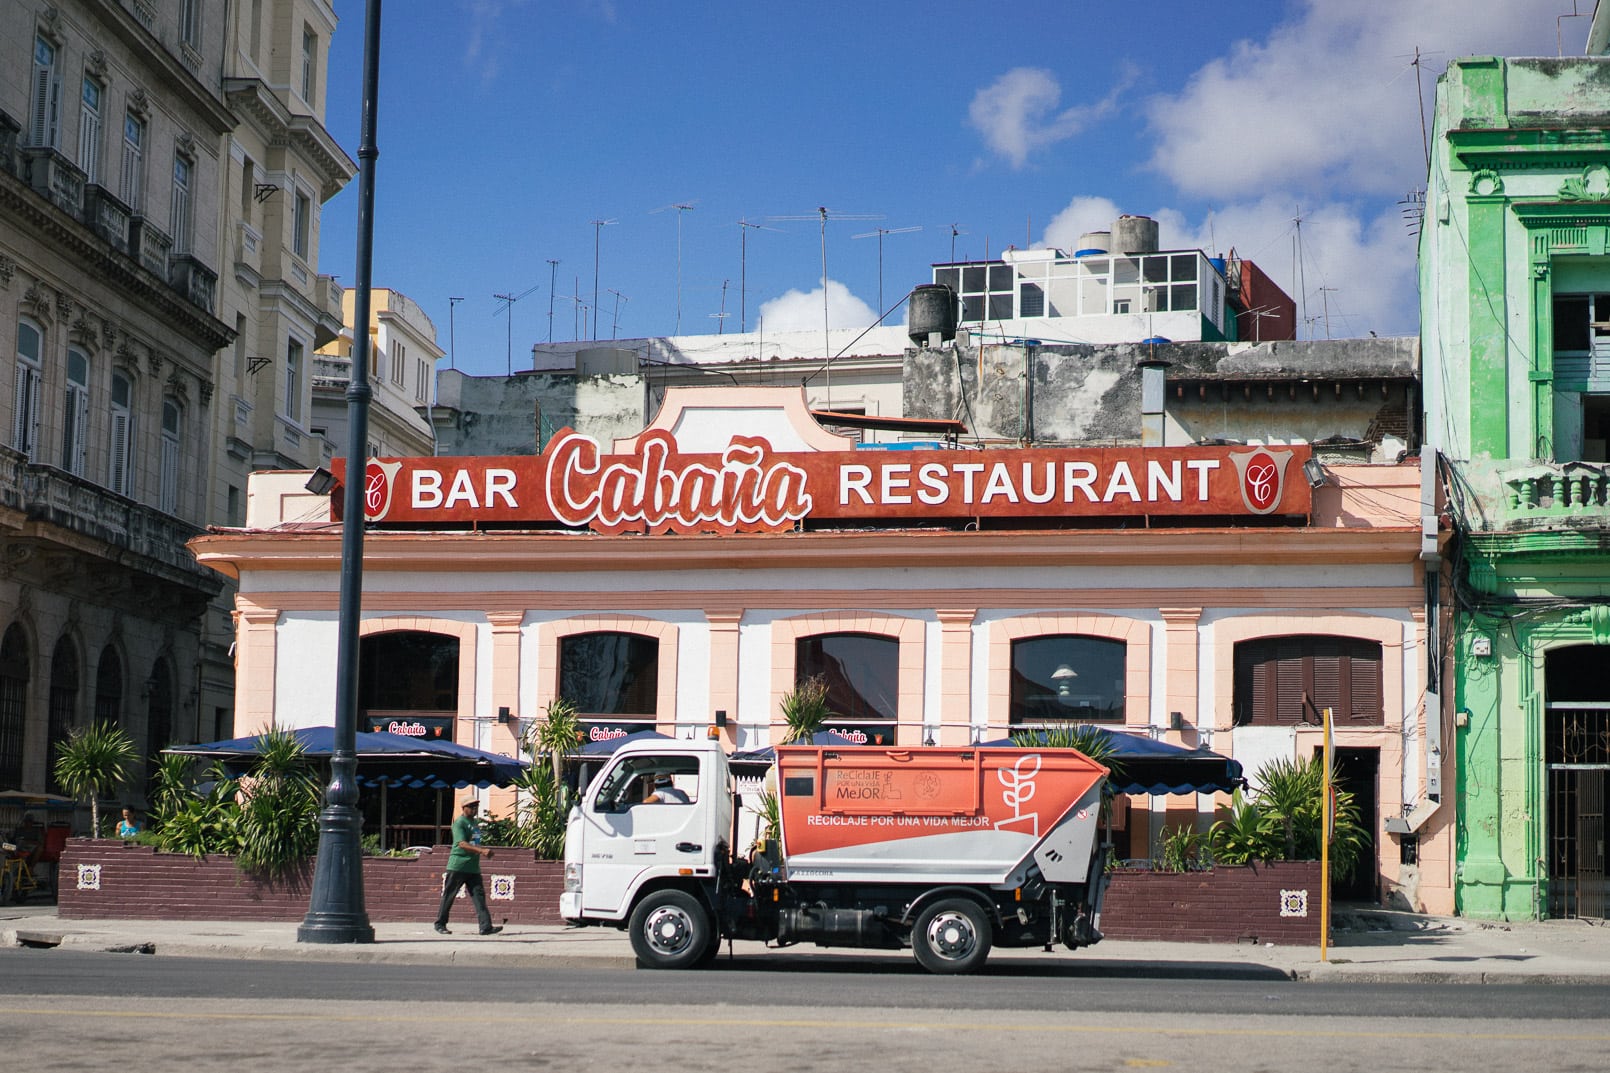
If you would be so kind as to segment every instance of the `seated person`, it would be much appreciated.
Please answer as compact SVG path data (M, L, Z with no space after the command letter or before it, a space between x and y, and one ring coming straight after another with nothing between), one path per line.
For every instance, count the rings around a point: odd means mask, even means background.
M38 862L43 847L43 831L31 813L25 813L15 831L9 840L16 848L11 855L25 858L30 867Z
M670 803L689 804L690 800L687 794L675 787L669 774L662 773L657 775L646 774L642 776L644 794L642 799L644 803Z
M123 807L121 817L116 827L116 837L124 839L131 839L139 833L140 827L131 808Z

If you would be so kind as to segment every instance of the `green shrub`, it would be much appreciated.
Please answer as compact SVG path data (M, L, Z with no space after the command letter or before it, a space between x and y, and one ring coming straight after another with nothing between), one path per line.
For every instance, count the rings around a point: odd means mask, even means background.
M1216 822L1209 833L1214 859L1229 865L1285 860L1313 860L1321 858L1323 814L1323 758L1317 754L1305 759L1272 761L1259 772L1260 786L1249 802L1239 790L1233 795L1230 813ZM1330 846L1330 867L1333 880L1350 877L1366 841L1355 797L1338 782L1333 787L1336 799L1335 823Z
M1179 826L1170 833L1166 828L1160 846L1160 853L1157 863L1159 871L1174 872L1200 871L1210 868L1213 862L1208 835L1191 827Z

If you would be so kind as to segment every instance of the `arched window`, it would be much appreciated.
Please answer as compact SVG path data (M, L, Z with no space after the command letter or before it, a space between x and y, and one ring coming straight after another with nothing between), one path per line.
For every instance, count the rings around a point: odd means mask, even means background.
M17 360L14 380L12 446L31 461L35 459L37 449L43 337L39 327L25 319L18 323L17 340Z
M1009 722L1013 725L1038 725L1075 722L1122 722L1125 713L1126 643L1101 637L1066 634L1022 638L1012 642L1012 665Z
M103 649L97 669L94 717L96 723L107 723L121 727L124 725L124 687L122 663L116 649L109 645Z
M24 737L27 701L30 679L30 657L28 641L21 626L14 623L9 627L0 643L0 787L19 787L22 780Z
M127 377L120 373L114 373L111 379L108 475L108 486L113 492L132 497L132 473L130 455L132 420L131 415L132 386Z
M85 467L85 450L88 433L89 383L89 358L83 351L71 346L67 353L67 371L63 418L62 469L82 477Z
M624 632L601 631L567 636L560 640L559 667L559 696L574 703L582 718L653 723L657 716L659 643L657 639Z
M1236 725L1291 725L1301 723L1320 724L1323 708L1330 707L1335 725L1383 725L1384 718L1381 644L1376 642L1324 635L1296 635L1239 642L1235 647L1234 717Z
M52 656L48 705L48 738L46 760L46 777L53 792L62 792L55 774L56 760L71 731L79 723L80 666L77 646L69 637L62 637L57 643Z
M360 730L407 733L434 740L453 740L459 697L459 640L455 637L421 631L397 631L367 635L360 640L359 689Z
M845 632L799 637L795 643L795 685L819 677L827 687L826 699L831 714L826 728L846 735L855 740L892 744L898 711L900 646L898 639L877 634Z
M161 448L159 478L159 509L170 514L178 514L181 474L181 424L182 412L177 403L170 399L164 401L162 411Z

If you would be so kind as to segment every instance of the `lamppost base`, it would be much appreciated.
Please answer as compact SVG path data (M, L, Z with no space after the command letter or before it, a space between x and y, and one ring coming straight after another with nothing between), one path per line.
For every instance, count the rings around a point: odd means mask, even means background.
M363 888L361 836L361 816L352 805L329 804L320 812L320 838L313 879L309 909L297 933L297 942L329 944L374 942L375 934L367 916ZM350 772L342 772L342 757L333 766L337 768L336 785L350 783Z

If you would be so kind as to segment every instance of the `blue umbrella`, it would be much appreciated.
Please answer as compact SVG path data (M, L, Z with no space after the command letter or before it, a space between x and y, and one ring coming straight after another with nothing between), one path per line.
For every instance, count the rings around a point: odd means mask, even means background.
M1108 786L1113 793L1157 795L1228 792L1245 785L1241 763L1205 748L1188 749L1142 736L1102 727L1090 727L1111 742L1115 776ZM1019 744L1009 737L980 743L980 747L1007 747ZM1023 731L1023 736L1046 741L1046 733L1042 731Z
M355 743L360 783L364 785L439 789L511 785L530 765L530 761L479 750L444 740L417 739L384 732L356 732ZM259 735L170 748L163 752L221 761L233 774L247 771L258 754ZM326 759L334 753L334 727L321 726L297 728L290 730L308 757Z

